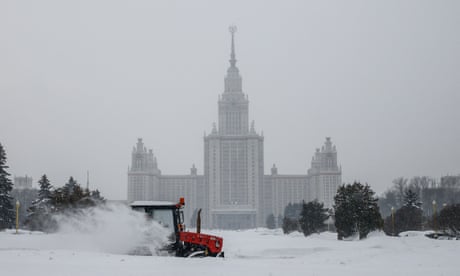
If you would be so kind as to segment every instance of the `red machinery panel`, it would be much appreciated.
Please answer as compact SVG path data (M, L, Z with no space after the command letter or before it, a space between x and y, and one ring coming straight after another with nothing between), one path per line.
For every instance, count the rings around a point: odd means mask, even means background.
M219 237L205 234L190 232L180 232L180 240L187 243L202 245L202 246L207 247L212 254L217 254L222 251L223 243L223 239Z

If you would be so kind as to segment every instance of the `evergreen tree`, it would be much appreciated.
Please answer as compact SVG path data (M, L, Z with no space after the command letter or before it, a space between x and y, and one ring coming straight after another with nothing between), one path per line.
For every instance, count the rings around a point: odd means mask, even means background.
M71 204L70 208L71 207L87 207L94 206L94 202L92 200L90 196L90 191L86 189L83 189L80 185L76 184L74 187L73 192L69 197L69 201Z
M335 203L334 207L335 211L335 227L336 225L339 240L358 234L360 239L366 238L368 233L371 231L382 228L383 223L377 203L378 199L374 198L374 193L368 185L363 185L357 182L339 187L337 194L334 199Z
M282 220L282 228L284 233L287 234L296 231L300 231L299 223L298 223L302 209L302 204L300 203L288 203L284 210L284 217Z
M406 231L417 231L421 230L422 226L422 209L411 206L404 206L396 211L395 216L395 230L396 234Z
M57 205L58 209L68 209L72 208L81 207L94 206L94 202L90 198L91 194L90 191L83 189L72 176L71 176L66 184L60 189L55 190L55 194L54 196L57 200Z
M284 210L284 215L285 219L287 217L293 219L298 219L302 210L302 203L297 203L291 204L293 203L288 203Z
M40 187L38 194L38 198L40 201L49 200L50 200L51 196L51 192L52 186L45 173L38 182Z
M54 228L55 224L51 217L52 213L52 206L51 202L52 190L51 192L52 187L45 173L38 182L40 187L37 199L32 202L32 206L28 210L28 216L26 222L27 226L32 230L37 231L48 231Z
M97 189L95 190L90 192L91 198L95 201L105 201L105 200L101 195L100 191Z
M403 206L397 210L394 215L394 230L392 225L388 225L393 223L391 216L386 219L385 222L387 225L385 228L385 233L393 235L397 235L402 232L407 231L416 231L421 230L422 226L423 213L420 207L422 204L419 199L418 195L411 189L407 189L404 191L403 202Z
M77 183L71 175L68 181L64 186L62 190L63 194L64 197L68 199L69 202L67 203L73 203L72 200L72 199L74 196L75 191L78 184Z
M266 223L267 228L270 229L275 229L276 227L275 216L273 214L269 214L271 215L267 216Z
M54 214L60 214L70 212L78 212L82 208L93 207L105 203L105 199L101 195L99 190L90 191L90 190L82 188L73 177L70 177L67 183L62 187L52 190L52 187L46 175L43 175L39 182L40 186L39 197L33 202L33 206L29 210L29 216L27 222L28 226L33 230L50 231L57 229L57 224L54 218Z
M283 233L288 234L295 231L299 231L299 226L298 219L288 218L290 217L285 217L284 216L282 225Z
M353 190L351 185L343 185L340 186L334 199L335 226L337 230L338 235L338 239L341 240L345 237L351 236L355 234L357 230L356 223L356 209L355 205L352 201Z
M75 188L75 191L73 195L73 199L72 200L76 202L74 203L76 204L72 205L80 208L91 207L96 206L105 202L105 200L101 195L99 191L99 190L90 191L87 189L83 190L78 184Z
M450 234L455 236L460 237L460 204L450 204L452 205L448 205L442 209L439 215L439 224L444 231Z
M68 204L67 199L67 198L65 195L62 187L54 189L51 193L51 200L50 200L53 212L57 212L66 208Z
M419 199L418 194L411 190L412 189L407 189L406 191L405 189L403 200L403 206L407 207L420 208L422 204Z
M14 207L12 201L11 192L13 188L13 184L9 178L9 173L5 170L9 167L6 164L6 155L5 151L3 147L0 142L0 230L2 230L10 227L13 225L15 218L15 212Z
M324 203L320 203L316 200L306 203L304 201L300 217L299 223L301 229L305 236L307 236L313 233L318 233L324 230L325 226L324 222L327 220L328 216L327 212L327 208L324 208Z
M62 188L58 188L51 192L51 202L55 211L57 212L79 208L91 207L105 202L105 199L103 198L98 190L90 191L81 187L73 177L70 177L68 181Z

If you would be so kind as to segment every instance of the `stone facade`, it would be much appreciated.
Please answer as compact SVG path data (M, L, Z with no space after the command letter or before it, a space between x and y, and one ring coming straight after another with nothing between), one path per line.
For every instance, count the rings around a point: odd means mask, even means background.
M146 200L159 200L176 202L181 197L185 197L187 206L185 209L184 216L190 219L194 210L198 208L205 209L206 197L202 194L205 190L204 183L204 175L197 175L197 170L193 164L189 175L162 175L161 170L158 169L157 161L151 149L147 151L141 138L138 138L137 146L133 148L132 155L132 163L128 171L128 202Z
M236 66L234 39L235 29L231 29L231 47L230 64L224 82L224 92L219 96L218 109L218 125L214 124L210 134L204 136L204 175L198 175L195 166L192 167L189 175L162 175L152 151L145 148L140 137L132 152L132 163L128 171L128 201L143 200L161 200L176 201L183 195L186 199L186 220L191 218L195 209L202 208L202 222L204 227L226 229L244 229L264 226L268 215L273 214L277 217L283 214L284 208L288 203L307 202L315 199L324 203L327 208L331 208L337 188L341 183L341 169L337 164L337 152L328 136L322 149L317 149L311 163L311 167L305 175L280 175L274 164L269 175L264 175L264 137L255 130L253 121L249 127L249 101L242 88L242 79Z

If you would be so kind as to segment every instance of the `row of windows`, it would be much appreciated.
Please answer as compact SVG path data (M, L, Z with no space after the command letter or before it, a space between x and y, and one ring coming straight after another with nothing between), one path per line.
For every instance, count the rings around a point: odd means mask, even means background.
M221 123L223 123L224 131L224 133L231 134L236 134L240 133L243 129L243 127L248 123L244 124L247 119L246 115L239 111L225 111L222 115L223 117Z

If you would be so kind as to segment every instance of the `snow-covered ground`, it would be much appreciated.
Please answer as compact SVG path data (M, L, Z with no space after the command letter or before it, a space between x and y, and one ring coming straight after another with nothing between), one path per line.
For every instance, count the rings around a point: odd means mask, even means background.
M55 234L31 233L23 230L17 235L12 231L0 232L0 275L32 275L36 276L67 275L186 275L365 275L460 275L460 241L450 240L434 240L424 237L423 233L411 232L401 238L387 237L380 233L373 233L364 241L337 241L334 233L326 233L304 237L300 232L284 236L280 230L261 229L242 231L202 231L224 237L225 258L194 258L190 259L159 256L133 256L120 252L129 246L131 240L136 240L132 235L143 236L141 232L135 233L121 229L107 229L113 226L108 219L104 224L88 231L75 226L75 231L66 230ZM95 229L102 233L92 233Z

